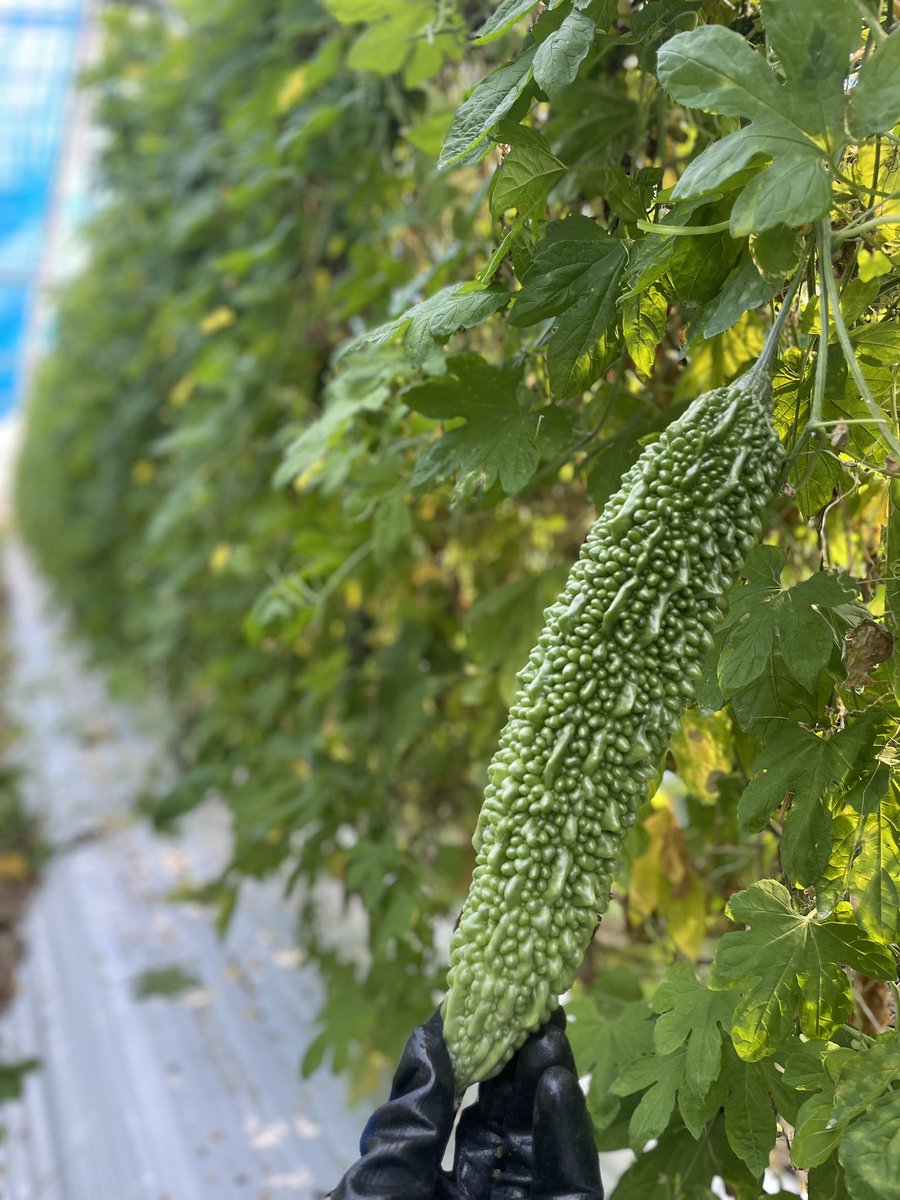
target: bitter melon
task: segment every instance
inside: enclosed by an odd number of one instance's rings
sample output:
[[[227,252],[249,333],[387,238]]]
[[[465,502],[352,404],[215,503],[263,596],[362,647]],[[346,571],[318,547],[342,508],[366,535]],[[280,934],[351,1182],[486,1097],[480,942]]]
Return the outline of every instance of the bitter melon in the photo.
[[[773,496],[783,452],[770,418],[769,362],[776,346],[778,321],[757,364],[736,383],[702,394],[638,459],[593,524],[561,595],[544,614],[544,629],[518,678],[520,685],[492,763],[474,841],[477,857],[470,890],[451,944],[448,991],[442,1008],[458,1091],[499,1071],[530,1033],[548,1019],[561,993],[570,988],[599,918],[608,905],[610,883],[622,841],[692,693],[728,588],[760,533],[762,512]]]

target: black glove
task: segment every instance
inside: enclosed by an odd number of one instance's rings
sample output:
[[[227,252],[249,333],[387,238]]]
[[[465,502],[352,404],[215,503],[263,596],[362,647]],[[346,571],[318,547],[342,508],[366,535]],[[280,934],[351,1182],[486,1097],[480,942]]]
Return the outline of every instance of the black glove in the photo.
[[[332,1194],[333,1200],[371,1200],[376,1197],[394,1200],[603,1200],[598,1161],[589,1118],[566,1035],[564,1013],[560,1008],[543,1029],[532,1035],[499,1075],[480,1085],[477,1103],[463,1111],[457,1130],[454,1167],[448,1176],[440,1166],[455,1118],[453,1076],[439,1011],[413,1032],[403,1052],[388,1101],[372,1115],[360,1140],[361,1158],[350,1167]]]

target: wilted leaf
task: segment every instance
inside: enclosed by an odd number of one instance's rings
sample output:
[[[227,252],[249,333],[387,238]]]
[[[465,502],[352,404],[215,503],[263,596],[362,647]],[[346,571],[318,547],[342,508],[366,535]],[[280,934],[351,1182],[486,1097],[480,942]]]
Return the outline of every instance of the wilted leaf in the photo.
[[[845,687],[854,688],[862,688],[873,684],[869,672],[891,656],[894,646],[894,637],[885,627],[865,618],[845,634],[842,661],[846,671]]]

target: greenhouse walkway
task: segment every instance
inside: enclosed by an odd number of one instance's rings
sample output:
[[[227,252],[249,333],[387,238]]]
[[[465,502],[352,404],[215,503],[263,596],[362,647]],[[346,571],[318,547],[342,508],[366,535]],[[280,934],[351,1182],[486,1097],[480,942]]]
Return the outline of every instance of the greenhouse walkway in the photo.
[[[322,1072],[304,1082],[297,1071],[320,1001],[320,981],[296,948],[293,921],[276,885],[246,884],[227,938],[219,940],[208,908],[166,899],[174,888],[207,880],[226,857],[228,838],[225,815],[211,803],[192,815],[177,838],[159,836],[132,815],[134,804],[164,769],[158,721],[109,699],[101,676],[86,667],[69,644],[22,549],[6,538],[4,568],[10,600],[9,632],[16,659],[9,707],[22,732],[17,751],[24,766],[27,805],[41,817],[52,851],[22,929],[27,949],[18,971],[19,994],[0,1022],[0,1060],[39,1058],[40,1068],[27,1075],[22,1100],[0,1107],[0,1194],[10,1200],[274,1200],[323,1196],[352,1156],[367,1111],[349,1108],[345,1081]]]

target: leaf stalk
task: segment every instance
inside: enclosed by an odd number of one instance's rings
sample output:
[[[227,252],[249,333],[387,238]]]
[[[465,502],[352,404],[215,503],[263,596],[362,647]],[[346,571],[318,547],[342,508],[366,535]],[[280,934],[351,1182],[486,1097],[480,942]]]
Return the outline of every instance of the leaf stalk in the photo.
[[[817,222],[817,239],[819,247],[819,273],[831,312],[831,319],[844,357],[865,405],[872,417],[872,422],[883,429],[885,440],[896,457],[900,460],[900,443],[883,411],[874,398],[857,359],[840,306],[840,301],[831,261],[832,235],[830,222],[825,218]],[[820,343],[827,340],[827,327],[823,325],[824,340],[820,335]]]

